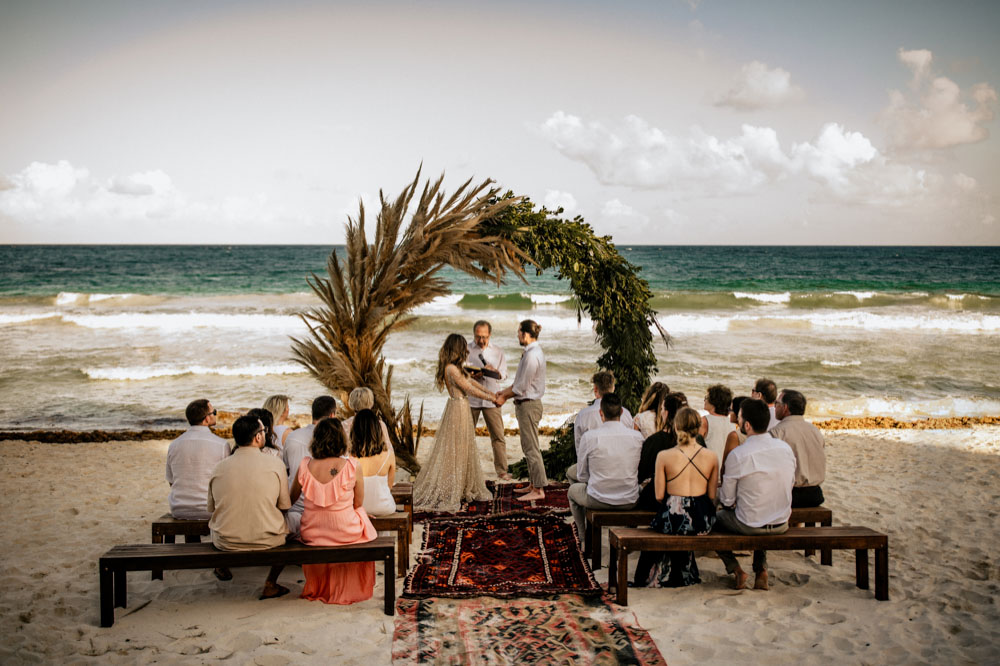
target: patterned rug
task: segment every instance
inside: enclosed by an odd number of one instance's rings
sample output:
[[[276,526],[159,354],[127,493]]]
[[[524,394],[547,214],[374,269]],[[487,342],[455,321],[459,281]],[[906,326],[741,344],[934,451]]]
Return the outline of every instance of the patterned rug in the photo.
[[[413,520],[417,522],[431,519],[467,516],[496,515],[514,512],[547,513],[564,516],[570,512],[567,494],[569,484],[561,483],[548,484],[544,489],[546,495],[544,499],[525,503],[514,499],[520,495],[513,493],[514,488],[525,484],[519,483],[506,483],[498,484],[487,480],[486,485],[495,498],[491,501],[465,503],[459,513],[415,511]]]
[[[550,599],[525,599],[500,602],[487,598],[465,599],[402,599],[398,601],[392,650],[393,665],[438,663],[465,664],[618,664],[665,665],[665,661],[647,632],[639,626],[632,614],[598,599],[586,599],[573,594]]]
[[[582,555],[575,527],[558,516],[522,512],[491,516],[432,520],[425,523],[422,550],[405,581],[403,597],[449,597],[460,598],[482,596],[509,597],[540,596],[564,593],[573,593],[588,596],[600,595],[602,591]]]

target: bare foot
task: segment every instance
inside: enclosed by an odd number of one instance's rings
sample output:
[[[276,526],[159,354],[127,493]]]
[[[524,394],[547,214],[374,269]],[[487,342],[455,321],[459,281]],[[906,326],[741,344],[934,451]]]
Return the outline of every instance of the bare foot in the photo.
[[[526,493],[534,489],[529,485],[525,485],[527,486],[513,488],[513,492],[520,494]]]
[[[278,584],[267,581],[265,584],[263,591],[259,598],[261,600],[276,598],[283,596],[289,593],[289,589]]]
[[[520,501],[529,502],[527,501],[541,500],[545,498],[544,492],[540,489],[532,489],[531,492],[522,495],[522,497],[514,498]]]
[[[748,575],[742,568],[738,567],[734,573],[734,589],[740,590],[744,589],[748,580]]]
[[[754,587],[755,590],[769,590],[768,581],[768,575],[767,570],[763,570],[756,573]]]
[[[498,474],[498,480],[501,481],[511,481],[511,477],[509,474],[505,473],[502,473]]]

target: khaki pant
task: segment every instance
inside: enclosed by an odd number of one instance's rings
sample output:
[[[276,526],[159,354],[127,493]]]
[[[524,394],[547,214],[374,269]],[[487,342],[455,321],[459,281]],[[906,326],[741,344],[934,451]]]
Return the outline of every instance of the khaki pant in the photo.
[[[587,484],[582,482],[575,482],[568,488],[567,495],[570,507],[577,529],[581,544],[585,543],[586,509],[593,509],[614,511],[619,510],[623,511],[635,508],[635,503],[616,505],[608,504],[592,497],[587,492]]]
[[[739,534],[751,535],[784,534],[788,529],[788,522],[771,526],[753,527],[746,525],[738,520],[733,509],[722,509],[717,512],[716,528],[722,526],[723,530]],[[717,551],[717,554],[724,564],[728,573],[733,574],[738,566],[738,562],[731,551]],[[755,550],[753,554],[753,572],[758,573],[767,570],[766,550]]]
[[[498,476],[508,473],[508,465],[506,451],[506,443],[501,411],[499,407],[470,408],[474,426],[478,424],[480,412],[483,417],[491,439],[494,467]]]
[[[538,427],[542,414],[542,402],[538,400],[525,400],[519,404],[515,400],[515,415],[518,423],[521,447],[527,464],[531,486],[538,488],[542,488],[547,485],[547,479],[538,439]]]

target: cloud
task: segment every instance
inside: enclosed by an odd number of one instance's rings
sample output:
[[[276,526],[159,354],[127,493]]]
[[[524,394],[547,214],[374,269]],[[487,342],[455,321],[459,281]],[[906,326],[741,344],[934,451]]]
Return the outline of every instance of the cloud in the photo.
[[[879,152],[866,136],[835,123],[824,124],[814,141],[793,144],[786,151],[773,128],[742,125],[740,135],[729,138],[717,138],[695,127],[685,136],[672,135],[635,116],[627,116],[621,126],[610,128],[598,122],[588,122],[563,112],[556,112],[542,125],[542,132],[561,153],[588,166],[602,184],[654,190],[663,190],[694,196],[751,193],[768,184],[793,178],[804,178],[821,185],[825,194],[851,202],[895,205],[922,195],[926,190],[927,173],[893,162]]]
[[[726,106],[742,110],[751,110],[800,102],[804,97],[804,91],[791,83],[791,73],[779,67],[770,68],[763,62],[753,61],[743,65],[739,73],[732,83],[729,90],[718,97],[715,106]]]
[[[572,215],[576,209],[578,204],[576,199],[571,193],[554,190],[547,190],[543,202],[546,208],[553,211],[562,208],[566,215]]]
[[[900,48],[898,55],[900,60],[914,71],[914,77],[911,82],[912,94],[908,95],[900,90],[889,90],[889,105],[881,112],[881,121],[887,130],[890,146],[899,149],[940,149],[982,141],[990,135],[985,124],[993,120],[998,99],[997,91],[987,83],[976,84],[965,93],[951,78],[931,76],[932,52],[925,50],[906,51]]]
[[[689,7],[692,12],[697,10],[698,7],[702,0],[682,0],[683,3],[689,6]]]
[[[963,173],[958,173],[953,175],[952,179],[955,185],[962,191],[968,193],[972,192],[977,189],[978,183],[976,179]]]
[[[604,203],[601,210],[602,215],[614,217],[633,216],[637,215],[636,210],[630,206],[622,202],[617,197]]]

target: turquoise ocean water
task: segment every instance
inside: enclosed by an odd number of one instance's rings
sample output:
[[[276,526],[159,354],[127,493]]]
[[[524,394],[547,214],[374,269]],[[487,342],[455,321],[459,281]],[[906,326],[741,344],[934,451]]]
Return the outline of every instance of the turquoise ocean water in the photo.
[[[781,386],[800,389],[810,397],[810,416],[864,415],[919,416],[1000,414],[1000,248],[724,247],[624,246],[619,248],[650,283],[659,321],[674,337],[673,348],[658,344],[659,378],[685,393],[697,407],[707,386],[720,381],[745,395],[756,376],[770,376]],[[323,273],[329,246],[2,246],[0,254],[0,428],[123,428],[176,426],[189,399],[205,396],[225,410],[258,406],[269,393],[290,393],[295,412],[304,412],[321,387],[290,359],[289,339],[306,331],[295,313],[317,303],[304,281],[311,272]],[[452,294],[418,309],[415,325],[391,339],[386,350],[394,369],[395,396],[423,401],[432,422],[445,404],[431,384],[438,347],[450,331],[470,335],[473,322],[482,317],[494,322],[494,342],[505,348],[512,373],[520,352],[513,332],[519,319],[533,318],[543,325],[541,340],[548,359],[547,422],[557,424],[584,404],[598,351],[589,320],[579,322],[568,286],[550,273],[496,287],[450,271]]]

